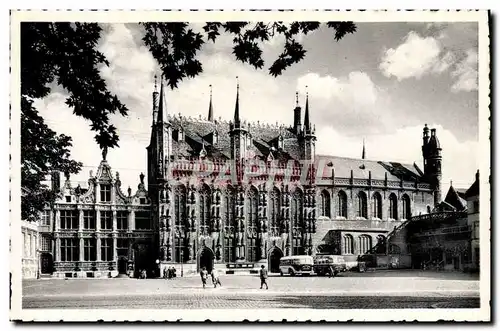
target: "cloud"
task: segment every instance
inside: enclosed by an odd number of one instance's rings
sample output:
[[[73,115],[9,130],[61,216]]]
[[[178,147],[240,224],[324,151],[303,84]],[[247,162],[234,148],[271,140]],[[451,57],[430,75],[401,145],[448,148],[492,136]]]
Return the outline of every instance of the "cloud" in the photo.
[[[459,141],[451,131],[440,125],[429,125],[437,130],[437,135],[441,145],[443,158],[442,167],[442,183],[444,195],[446,194],[451,179],[455,187],[466,188],[473,182],[475,173],[479,166],[478,147],[478,141]],[[392,161],[412,164],[414,161],[423,170],[421,148],[422,126],[411,126],[397,129],[384,134],[370,135],[366,137],[366,145],[367,159],[385,161]],[[318,154],[335,155],[356,158],[361,158],[362,142],[358,137],[348,137],[336,130],[334,126],[326,126],[317,131],[317,140],[316,149]]]
[[[413,77],[419,79],[423,76],[430,73],[440,73],[446,70],[451,64],[452,57],[451,53],[442,54],[442,50],[441,45],[437,39],[433,37],[421,37],[418,33],[411,31],[405,38],[403,43],[394,49],[390,48],[384,52],[379,68],[386,77],[395,76],[399,81]]]
[[[466,57],[461,61],[457,63],[455,68],[451,75],[457,79],[455,83],[453,84],[452,89],[453,92],[464,91],[472,91],[478,89],[478,55],[476,51],[469,49],[466,54]]]
[[[390,48],[384,52],[379,68],[386,77],[395,77],[400,81],[411,78],[419,79],[426,75],[440,74],[450,70],[450,76],[454,81],[451,88],[453,92],[477,90],[478,73],[477,68],[477,45],[470,48],[464,52],[464,46],[472,43],[468,40],[464,40],[457,33],[457,25],[432,23],[427,25],[425,33],[431,35],[423,36],[414,31],[409,32],[402,43],[394,49]],[[473,34],[476,29],[475,25],[466,25],[461,33]]]
[[[306,85],[310,98],[312,121],[322,127],[326,123],[336,122],[338,128],[342,128],[343,134],[357,134],[376,131],[383,131],[387,125],[391,125],[390,115],[392,111],[390,104],[390,99],[388,95],[374,83],[368,74],[358,71],[353,71],[346,76],[336,77],[328,75],[322,76],[316,73],[309,73],[298,78],[297,81],[297,88],[301,95],[305,95]]]

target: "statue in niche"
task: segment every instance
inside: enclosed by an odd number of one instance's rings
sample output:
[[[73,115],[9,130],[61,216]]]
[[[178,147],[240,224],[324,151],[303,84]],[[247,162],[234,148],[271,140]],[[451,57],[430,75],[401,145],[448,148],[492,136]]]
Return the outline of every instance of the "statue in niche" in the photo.
[[[161,190],[160,191],[160,199],[163,203],[165,200],[165,190],[163,189]]]
[[[140,184],[142,184],[143,186],[144,182],[144,178],[145,176],[141,171],[140,177],[139,175],[140,179]]]
[[[192,242],[190,241],[189,240],[188,249],[188,260],[192,260],[194,255],[194,251]]]
[[[128,190],[128,197],[131,197],[132,191],[130,186],[129,185],[127,192]]]

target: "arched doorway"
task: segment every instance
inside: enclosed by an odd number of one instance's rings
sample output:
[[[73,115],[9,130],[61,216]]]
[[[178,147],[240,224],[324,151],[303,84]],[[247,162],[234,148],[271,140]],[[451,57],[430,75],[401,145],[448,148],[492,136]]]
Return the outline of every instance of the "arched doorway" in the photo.
[[[214,261],[214,255],[211,249],[205,247],[203,248],[202,248],[199,254],[198,261],[198,265],[200,271],[204,266],[210,274],[211,270],[212,272]]]
[[[279,273],[280,269],[279,270],[280,260],[284,255],[283,252],[277,247],[273,247],[268,255],[269,257],[269,271],[273,273]]]
[[[49,253],[42,253],[40,257],[41,270],[41,274],[52,274],[53,270],[53,262],[52,255]]]
[[[119,257],[117,265],[117,269],[119,274],[126,274],[127,272],[127,264],[128,260],[126,257],[122,256],[123,257]]]

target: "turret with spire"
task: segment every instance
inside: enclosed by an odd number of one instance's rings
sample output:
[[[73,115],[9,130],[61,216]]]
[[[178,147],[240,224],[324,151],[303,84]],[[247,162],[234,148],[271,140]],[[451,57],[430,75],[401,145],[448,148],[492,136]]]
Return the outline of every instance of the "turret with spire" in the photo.
[[[362,156],[363,161],[366,157],[365,143],[365,139],[363,139],[362,155]]]
[[[157,88],[157,77],[155,74],[154,79],[154,90],[152,94],[153,106],[153,124],[155,124],[157,120],[158,114],[158,93],[159,95]]]
[[[242,164],[247,155],[247,146],[248,132],[247,128],[243,125],[240,118],[239,97],[239,86],[238,77],[236,77],[237,81],[236,100],[235,105],[234,118],[232,123],[230,123],[230,129],[229,133],[231,140],[231,158],[235,163],[237,167]],[[241,178],[240,175],[237,177]]]
[[[214,122],[213,113],[212,96],[212,85],[209,85],[210,91],[210,99],[209,104],[208,121]]]
[[[437,206],[441,201],[442,196],[441,185],[442,171],[441,166],[442,158],[441,151],[442,151],[439,140],[436,133],[436,128],[430,130],[431,134],[429,137],[429,129],[426,123],[423,130],[423,142],[422,149],[424,165],[424,176],[431,185],[434,191],[434,205]]]
[[[303,133],[301,139],[303,146],[303,154],[304,160],[309,160],[314,161],[315,153],[315,143],[316,139],[315,132],[315,128],[311,124],[310,118],[309,99],[308,93],[306,90],[306,103],[305,107],[304,128]],[[307,85],[306,88],[307,90]]]
[[[297,91],[296,93],[296,104],[294,110],[294,132],[298,135],[300,134],[302,129],[301,116],[301,107],[299,106],[298,93]]]

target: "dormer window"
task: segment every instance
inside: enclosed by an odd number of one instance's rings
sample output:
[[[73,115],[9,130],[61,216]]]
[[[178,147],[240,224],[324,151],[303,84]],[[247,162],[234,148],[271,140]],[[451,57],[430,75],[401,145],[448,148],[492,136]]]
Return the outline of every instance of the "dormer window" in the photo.
[[[219,135],[217,131],[214,131],[213,134],[213,143],[214,145],[219,143],[218,142]]]
[[[146,204],[146,199],[144,198],[140,198],[140,204]]]
[[[109,184],[101,184],[100,187],[100,201],[103,202],[110,202],[111,200],[111,185]]]
[[[284,140],[282,136],[280,135],[278,139],[278,149],[283,149],[284,147]]]
[[[183,141],[184,139],[184,129],[181,127],[179,127],[178,134],[178,141]]]
[[[66,203],[71,203],[71,196],[66,196],[65,199],[66,199]]]

